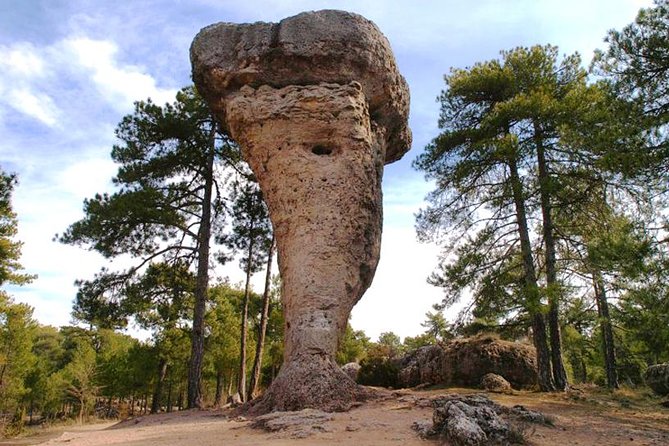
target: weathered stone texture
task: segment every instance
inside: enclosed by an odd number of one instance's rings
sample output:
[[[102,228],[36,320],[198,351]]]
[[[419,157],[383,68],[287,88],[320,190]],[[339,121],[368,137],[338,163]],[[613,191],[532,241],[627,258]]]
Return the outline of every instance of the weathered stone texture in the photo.
[[[491,373],[487,373],[481,380],[481,388],[488,391],[498,393],[512,393],[512,386],[504,377],[497,374]]]
[[[355,14],[338,11],[321,11],[300,14],[275,24],[259,23],[249,25],[219,24],[204,28],[192,43],[191,54],[194,82],[226,129],[242,148],[242,154],[256,175],[269,208],[277,242],[285,320],[285,361],[282,370],[265,397],[263,410],[293,410],[311,406],[341,411],[361,392],[352,381],[332,360],[353,306],[370,285],[379,259],[382,217],[381,181],[384,164],[399,159],[410,147],[410,133],[407,127],[408,89],[395,64],[389,44],[373,23]]]
[[[386,162],[396,161],[409,149],[411,137],[407,124],[409,109],[409,95],[406,81],[399,73],[388,41],[372,22],[357,14],[333,10],[324,10],[315,12],[305,12],[277,23],[232,24],[220,23],[204,28],[196,37],[191,48],[191,60],[193,67],[193,76],[199,91],[203,94],[225,126],[225,95],[247,85],[255,88],[265,85],[277,88],[325,83],[345,85],[355,80],[360,83],[369,106],[370,115],[376,126],[383,129],[387,149]]]
[[[483,336],[469,338],[455,339],[442,345],[422,347],[400,359],[398,378],[400,385],[408,388],[423,384],[442,384],[452,386],[460,386],[479,387],[485,374],[492,373],[502,376],[515,388],[522,388],[534,386],[537,381],[536,357],[533,347],[529,345],[501,340],[491,336]]]
[[[659,395],[669,395],[669,363],[665,363],[663,364],[657,364],[649,366],[644,377],[647,384],[653,391]]]

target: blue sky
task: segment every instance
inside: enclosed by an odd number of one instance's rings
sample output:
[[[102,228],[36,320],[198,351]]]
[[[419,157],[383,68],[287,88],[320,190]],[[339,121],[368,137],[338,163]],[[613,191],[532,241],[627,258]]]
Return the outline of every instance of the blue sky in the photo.
[[[14,206],[19,216],[19,237],[24,243],[22,262],[28,272],[40,275],[33,284],[8,290],[18,300],[33,305],[38,321],[58,326],[69,323],[75,278],[90,278],[105,263],[97,254],[52,242],[52,237],[82,216],[82,199],[111,189],[110,179],[117,170],[109,159],[115,125],[131,110],[133,101],[151,97],[160,104],[172,100],[177,89],[190,84],[189,44],[200,28],[216,22],[276,21],[306,10],[341,9],[359,13],[376,23],[392,44],[400,70],[408,80],[411,93],[410,125],[414,134],[413,148],[400,162],[387,166],[384,181],[384,236],[381,260],[374,283],[353,312],[352,324],[374,338],[384,331],[394,331],[403,337],[420,333],[425,312],[440,299],[440,292],[424,282],[438,260],[439,248],[415,242],[413,218],[430,186],[409,164],[437,132],[438,105],[435,100],[443,85],[443,76],[452,67],[462,68],[497,57],[500,50],[537,44],[555,44],[564,55],[579,51],[587,65],[595,48],[602,48],[606,31],[632,22],[639,8],[652,5],[649,0],[482,0],[476,1],[422,0],[310,1],[248,0],[134,1],[114,0],[0,0],[0,167],[19,175],[20,183],[14,194]],[[241,281],[241,273],[230,267],[215,274]]]

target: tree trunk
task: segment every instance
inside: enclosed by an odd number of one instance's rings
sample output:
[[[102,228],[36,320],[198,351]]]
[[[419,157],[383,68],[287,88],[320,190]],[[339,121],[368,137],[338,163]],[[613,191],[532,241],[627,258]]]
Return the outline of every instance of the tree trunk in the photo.
[[[254,362],[251,375],[250,390],[250,397],[254,398],[258,396],[262,363],[263,352],[266,332],[268,322],[270,302],[271,272],[275,241],[273,237],[269,248],[266,270],[265,285],[263,295],[263,305]]]
[[[167,411],[168,413],[172,412],[172,385],[173,387],[172,379],[170,379],[169,382],[168,386],[167,403]]]
[[[107,417],[110,418],[111,418],[113,412],[112,409],[113,402],[113,398],[111,395],[108,399],[107,404]]]
[[[252,256],[254,246],[253,237],[250,241],[247,255],[246,280],[242,312],[240,343],[240,357],[238,381],[238,392],[242,402],[247,402],[246,381],[246,363],[247,357],[246,352],[246,348],[248,329],[248,311],[250,291],[251,268]]]
[[[551,369],[550,356],[546,334],[546,328],[540,300],[529,235],[522,184],[518,173],[517,162],[514,156],[509,161],[510,178],[517,220],[524,274],[524,293],[526,300],[526,306],[532,318],[533,342],[536,349],[539,386],[542,391],[551,391],[555,390]]]
[[[151,412],[153,414],[160,412],[161,405],[162,391],[165,378],[167,373],[168,363],[165,358],[160,358],[158,366],[158,375],[155,389],[152,397]]]
[[[80,404],[78,413],[77,417],[78,421],[79,424],[83,424],[84,413],[85,409],[85,403],[83,399],[79,399],[79,404]]]
[[[234,374],[231,370],[228,380],[227,397],[228,397],[232,394],[234,378]]]
[[[551,194],[551,181],[545,155],[544,143],[539,126],[535,122],[534,127],[534,136],[537,153],[540,194],[543,222],[543,234],[545,246],[546,286],[549,306],[548,315],[548,321],[550,336],[550,346],[552,369],[555,386],[557,390],[566,390],[568,386],[567,377],[564,366],[562,356],[561,337],[559,321],[559,305],[560,287],[557,280],[556,261],[556,252],[552,217]]]
[[[216,376],[216,388],[214,402],[215,407],[222,407],[223,392],[223,388],[224,382],[223,373],[222,369],[218,369]]]
[[[215,154],[215,147],[216,125],[212,122],[210,145],[208,149],[207,159],[204,176],[205,177],[204,194],[202,200],[201,221],[198,234],[198,260],[194,310],[191,353],[188,375],[188,398],[187,402],[188,408],[199,408],[203,407],[201,387],[201,379],[204,350],[204,338],[205,324],[204,320],[208,290],[209,274],[209,246],[211,231],[211,202],[213,183],[213,166]]]
[[[605,284],[601,272],[597,271],[593,273],[593,280],[601,332],[602,332],[602,344],[604,356],[607,379],[607,386],[610,388],[619,388],[615,351],[615,343],[612,331],[612,327],[607,298],[606,293]]]

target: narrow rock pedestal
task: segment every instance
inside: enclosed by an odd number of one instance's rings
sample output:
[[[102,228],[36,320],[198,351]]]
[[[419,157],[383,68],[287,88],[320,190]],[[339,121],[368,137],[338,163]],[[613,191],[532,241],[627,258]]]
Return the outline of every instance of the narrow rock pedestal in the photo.
[[[400,158],[411,142],[407,127],[408,95],[403,78],[399,77],[386,40],[372,23],[359,16],[334,10],[302,14],[275,24],[234,25],[222,24],[203,30],[193,43],[192,52],[195,83],[231,135],[241,146],[243,156],[255,173],[267,202],[277,242],[285,323],[284,365],[274,382],[253,408],[254,412],[298,410],[308,407],[329,411],[346,410],[365,393],[333,360],[352,308],[370,285],[379,259],[382,218],[381,182],[384,163]],[[305,58],[325,64],[304,68]],[[349,63],[352,54],[360,59],[354,66]],[[374,48],[362,47],[364,43],[374,42]]]

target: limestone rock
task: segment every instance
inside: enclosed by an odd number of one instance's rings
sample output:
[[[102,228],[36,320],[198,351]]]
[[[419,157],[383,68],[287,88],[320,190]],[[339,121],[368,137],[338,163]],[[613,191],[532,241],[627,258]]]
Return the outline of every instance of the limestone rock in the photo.
[[[499,375],[493,373],[489,373],[484,375],[481,381],[481,388],[488,391],[498,393],[511,393],[512,389],[510,383],[503,377]]]
[[[423,384],[440,384],[455,386],[479,387],[484,375],[493,373],[504,377],[514,389],[533,386],[537,382],[536,359],[534,348],[529,345],[501,340],[491,336],[479,336],[471,338],[456,339],[440,346],[432,346],[422,347],[400,359],[398,376],[400,385],[407,387],[413,387]]]
[[[444,352],[443,347],[436,345],[421,347],[414,351],[407,354],[401,361],[398,376],[398,380],[400,384],[406,387],[414,387],[418,385],[428,385],[439,384],[443,382]]]
[[[327,426],[327,422],[334,420],[332,414],[313,409],[305,409],[300,411],[284,412],[274,412],[257,417],[253,420],[252,427],[262,429],[271,432],[280,433],[279,437],[299,439],[300,438],[306,438],[316,433],[327,432],[333,431]]]
[[[466,446],[477,446],[498,444],[503,445],[523,443],[525,439],[517,423],[522,422],[532,422],[545,424],[547,418],[540,413],[528,411],[524,408],[509,408],[498,404],[483,395],[461,395],[454,394],[433,399],[434,408],[432,426],[428,429],[424,423],[416,422],[413,426],[422,436],[429,437],[437,436],[447,440],[450,444]],[[523,416],[527,413],[531,413],[534,418]]]
[[[407,151],[411,143],[411,134],[407,126],[409,107],[409,95],[406,80],[399,74],[389,43],[374,23],[357,14],[334,10],[323,10],[314,12],[305,12],[276,23],[262,23],[246,24],[218,23],[205,28],[196,36],[191,47],[191,61],[196,85],[218,115],[224,126],[226,122],[225,97],[245,86],[256,88],[265,85],[280,89],[287,86],[317,85],[321,83],[348,84],[353,81],[361,84],[374,125],[379,127],[387,148],[385,162],[396,161]]]
[[[342,370],[354,381],[357,381],[358,375],[361,367],[359,363],[354,362],[350,362],[342,366]]]
[[[657,364],[648,367],[645,374],[645,380],[647,385],[658,395],[669,395],[669,363],[665,363],[663,364]]]
[[[197,35],[190,49],[194,82],[224,127],[242,147],[242,155],[256,175],[268,207],[276,238],[285,322],[285,364],[255,410],[259,412],[317,407],[326,410],[346,410],[355,399],[364,398],[364,392],[334,363],[339,338],[343,335],[351,309],[372,282],[380,254],[382,212],[381,183],[384,164],[399,159],[408,149],[411,139],[407,124],[409,98],[406,83],[398,71],[387,40],[373,23],[356,14],[329,10],[299,14],[276,23],[237,24],[221,23],[205,28]]]

